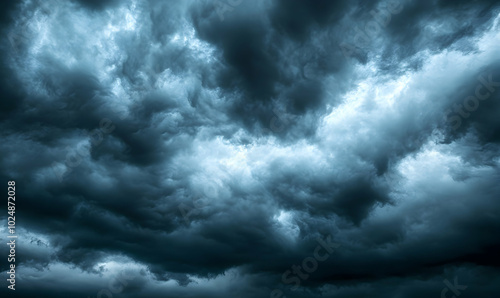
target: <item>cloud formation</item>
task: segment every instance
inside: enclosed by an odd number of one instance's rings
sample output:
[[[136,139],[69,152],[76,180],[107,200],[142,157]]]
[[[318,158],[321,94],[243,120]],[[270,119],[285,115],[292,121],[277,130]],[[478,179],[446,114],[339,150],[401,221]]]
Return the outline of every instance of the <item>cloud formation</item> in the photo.
[[[0,21],[3,34],[0,73],[1,181],[16,181],[18,196],[18,294],[28,297],[119,297],[438,297],[451,297],[450,282],[466,286],[463,297],[490,297],[499,292],[500,166],[500,55],[500,7],[497,1],[393,0],[369,1],[230,0],[174,1],[144,0],[73,1],[28,0],[2,5]],[[319,240],[329,238],[340,246],[310,272],[283,273],[315,255]],[[300,287],[294,288],[293,276],[300,279]]]

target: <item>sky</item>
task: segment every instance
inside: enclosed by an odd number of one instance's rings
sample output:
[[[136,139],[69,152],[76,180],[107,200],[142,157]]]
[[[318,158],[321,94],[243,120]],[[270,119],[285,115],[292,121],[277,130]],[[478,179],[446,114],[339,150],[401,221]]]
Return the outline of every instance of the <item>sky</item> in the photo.
[[[16,181],[16,290],[7,289],[9,245],[1,245],[1,297],[99,297],[130,298],[143,297],[238,298],[465,297],[494,298],[500,293],[500,1],[424,0],[339,1],[311,0],[26,0],[0,2],[0,138],[0,180],[7,193],[7,181]],[[9,243],[6,207],[1,213],[0,242]]]

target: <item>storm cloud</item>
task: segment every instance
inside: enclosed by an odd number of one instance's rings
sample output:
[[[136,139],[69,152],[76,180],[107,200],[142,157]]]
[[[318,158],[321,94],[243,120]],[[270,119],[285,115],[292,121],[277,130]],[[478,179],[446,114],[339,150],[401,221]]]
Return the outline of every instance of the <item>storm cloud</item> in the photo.
[[[298,297],[493,297],[500,292],[500,183],[500,5],[498,1],[398,0],[363,1],[291,0],[106,0],[27,0],[1,3],[0,108],[0,177],[3,182],[16,181],[16,222],[17,226],[16,291],[10,291],[5,277],[0,292],[19,297]],[[8,243],[7,212],[3,212],[2,240]],[[8,271],[8,262],[2,261],[2,271]],[[7,259],[7,245],[0,251]]]

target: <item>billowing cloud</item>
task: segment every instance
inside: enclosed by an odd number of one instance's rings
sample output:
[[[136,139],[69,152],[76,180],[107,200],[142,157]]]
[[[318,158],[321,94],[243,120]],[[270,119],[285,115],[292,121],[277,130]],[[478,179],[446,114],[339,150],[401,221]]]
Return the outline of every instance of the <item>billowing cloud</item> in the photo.
[[[227,0],[177,1],[135,0],[89,1],[28,0],[1,5],[2,49],[0,72],[1,181],[16,181],[17,257],[16,292],[26,297],[395,297],[459,296],[490,297],[499,292],[500,205],[498,201],[500,168],[500,55],[500,7],[496,1],[392,0],[370,1]],[[8,230],[4,226],[1,239],[7,241]],[[1,291],[10,294],[5,281]]]

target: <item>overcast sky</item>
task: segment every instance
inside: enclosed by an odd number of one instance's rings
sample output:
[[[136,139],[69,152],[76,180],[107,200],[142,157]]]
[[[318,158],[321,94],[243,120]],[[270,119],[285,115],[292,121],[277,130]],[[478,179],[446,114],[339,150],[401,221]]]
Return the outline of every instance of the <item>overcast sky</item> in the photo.
[[[0,60],[0,179],[6,190],[7,181],[16,180],[16,219],[17,225],[16,292],[7,290],[6,273],[2,273],[0,293],[21,297],[135,297],[250,298],[275,297],[304,298],[333,297],[475,297],[496,298],[500,292],[500,2],[481,0],[384,0],[380,1],[276,0],[34,0],[0,2],[1,49]],[[0,229],[2,243],[7,242],[7,206]],[[2,271],[7,271],[7,244],[0,251]]]

